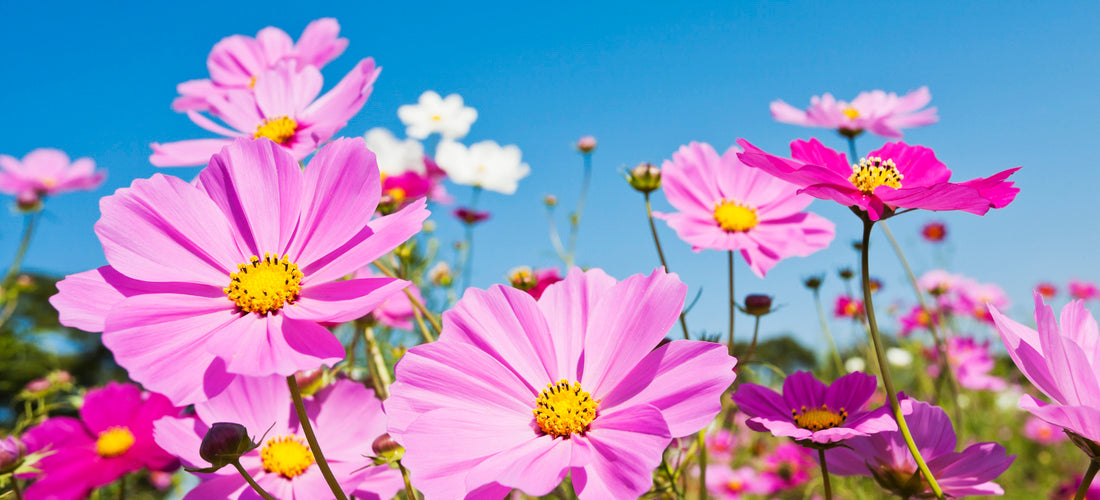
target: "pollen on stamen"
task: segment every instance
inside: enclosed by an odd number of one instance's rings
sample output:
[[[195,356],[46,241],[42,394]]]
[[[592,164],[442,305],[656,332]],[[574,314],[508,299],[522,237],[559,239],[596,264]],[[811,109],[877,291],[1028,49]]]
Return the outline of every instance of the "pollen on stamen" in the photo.
[[[289,261],[288,256],[279,257],[266,252],[263,259],[253,255],[247,263],[238,264],[238,272],[230,274],[230,284],[222,290],[238,307],[243,312],[254,312],[264,315],[280,309],[287,304],[293,304],[300,294],[303,275],[295,263]]]
[[[792,409],[792,418],[797,426],[814,432],[822,430],[841,426],[846,421],[848,414],[844,407],[837,410],[829,410],[827,406],[824,404],[819,407],[807,409],[805,405],[798,410]]]
[[[556,383],[548,383],[546,388],[541,392],[536,400],[536,408],[532,410],[538,425],[542,431],[555,437],[567,438],[574,434],[583,435],[594,418],[600,401],[592,399],[590,394],[582,389],[578,381],[570,384],[568,380],[563,379]]]
[[[865,194],[871,195],[878,186],[886,186],[897,189],[902,187],[901,182],[904,176],[900,172],[892,159],[884,159],[878,157],[861,158],[860,163],[852,165],[852,173],[848,180],[858,189]]]
[[[736,201],[723,199],[715,205],[713,217],[722,229],[728,232],[744,232],[749,230],[756,226],[759,222],[755,209]]]
[[[266,120],[266,121],[258,126],[253,138],[266,137],[279,144],[287,144],[293,137],[297,129],[297,122],[293,119],[287,116],[283,116]]]

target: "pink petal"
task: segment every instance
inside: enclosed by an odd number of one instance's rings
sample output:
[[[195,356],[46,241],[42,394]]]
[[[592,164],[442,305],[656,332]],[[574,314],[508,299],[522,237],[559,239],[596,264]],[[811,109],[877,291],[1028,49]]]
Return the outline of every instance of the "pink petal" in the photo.
[[[379,75],[381,68],[376,69],[373,58],[366,58],[358,63],[338,84],[311,104],[300,115],[305,123],[311,126],[320,125],[324,128],[340,128],[362,108],[373,89],[372,85]]]
[[[334,364],[346,355],[343,346],[331,332],[312,321],[297,320],[283,314],[272,314],[262,318],[255,313],[247,313],[224,329],[212,335],[207,342],[207,350],[225,361],[227,372],[249,376],[264,376],[276,374],[286,377],[300,370],[313,370],[324,364]]]
[[[151,146],[154,152],[148,160],[154,165],[160,167],[191,166],[207,164],[212,156],[231,142],[227,139],[197,139],[165,143],[152,143]]]
[[[251,377],[243,376],[238,378],[223,391],[208,400],[195,405],[195,412],[204,423],[231,422],[243,425],[251,437],[257,440],[270,429],[268,439],[287,433],[291,426],[291,421],[296,421],[286,377],[280,376]]]
[[[581,353],[589,319],[593,317],[598,303],[617,282],[598,268],[586,272],[574,267],[569,272],[567,279],[551,285],[544,291],[538,302],[552,337],[555,341],[554,347],[558,357],[558,365],[555,371],[561,377],[574,381],[579,379]]]
[[[667,427],[657,409],[649,406],[637,406],[613,413],[600,415],[593,421],[591,431],[584,437],[591,450],[591,458],[586,466],[571,468],[574,489],[582,500],[602,498],[637,498],[651,487],[652,481],[651,472],[661,461],[662,451],[671,440],[667,432]]]
[[[320,409],[313,419],[318,440],[326,444],[322,446],[326,456],[348,460],[361,459],[364,454],[374,454],[369,448],[374,439],[385,433],[387,424],[381,401],[377,398],[372,390],[365,387],[360,383],[349,380],[339,380],[319,391],[313,398],[313,406]]]
[[[275,62],[291,53],[293,46],[293,42],[289,35],[281,29],[269,26],[260,30],[257,34],[256,38],[265,60],[269,62]]]
[[[269,119],[280,117],[287,117],[298,120],[302,112],[319,94],[323,85],[323,79],[319,70],[313,66],[299,66],[293,61],[282,61],[273,68],[265,71],[257,76],[254,92],[256,103],[263,116]]]
[[[141,391],[137,386],[130,384],[120,384],[116,382],[111,382],[105,387],[89,391],[85,397],[83,405],[80,410],[81,419],[90,432],[97,435],[113,426],[128,426],[130,417],[138,412],[142,404]]]
[[[264,55],[258,42],[248,36],[234,35],[223,39],[216,44],[208,57],[207,64],[212,80],[222,85],[241,87],[247,87],[251,82],[251,78],[265,67]]]
[[[302,65],[312,65],[320,68],[343,53],[348,44],[348,39],[338,38],[340,27],[336,20],[332,18],[322,18],[309,23],[302,33],[295,45],[295,53],[298,60]]]
[[[209,467],[210,463],[199,456],[199,450],[202,439],[209,427],[201,421],[193,417],[176,418],[172,417],[166,417],[154,422],[154,438],[159,446],[169,453],[180,458],[188,467]]]
[[[520,490],[529,495],[536,496],[549,495],[565,478],[569,469],[573,446],[570,440],[542,436],[521,443],[517,446],[487,458],[472,468],[466,476],[466,485],[478,485],[495,483]]]
[[[405,296],[401,290],[410,285],[410,282],[388,278],[363,278],[361,279],[334,281],[303,288],[301,295],[295,303],[286,307],[285,312],[288,317],[323,323],[339,323],[363,317],[379,307],[388,300],[398,294]]]

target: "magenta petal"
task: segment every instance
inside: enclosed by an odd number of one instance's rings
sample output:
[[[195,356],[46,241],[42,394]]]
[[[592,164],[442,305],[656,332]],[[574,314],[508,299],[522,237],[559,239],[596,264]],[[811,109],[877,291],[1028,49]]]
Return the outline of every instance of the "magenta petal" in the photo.
[[[578,380],[585,331],[599,301],[617,282],[598,268],[583,272],[580,268],[574,268],[569,271],[567,279],[551,285],[544,291],[538,302],[555,342],[554,348],[557,354],[559,363],[556,370],[559,376],[572,380]]]
[[[1100,410],[1093,407],[1077,406],[1062,406],[1054,404],[1045,404],[1026,394],[1021,397],[1019,404],[1020,408],[1051,424],[1071,431],[1095,442],[1100,442]]]
[[[100,203],[102,215],[94,228],[102,243],[107,260],[113,268],[132,279],[159,282],[203,283],[221,288],[229,284],[229,274],[241,260],[227,220],[206,195],[181,179],[157,174],[149,179],[135,180],[130,188],[119,189],[114,195],[103,198]]]
[[[1013,201],[1021,189],[1014,187],[1014,182],[1005,180],[1022,167],[1017,167],[1011,169],[1005,170],[987,178],[979,178],[961,183],[961,185],[977,189],[982,197],[987,199],[992,208],[1003,208]]]
[[[219,475],[212,479],[201,482],[194,488],[190,490],[183,500],[232,499],[247,499],[261,498],[257,495],[253,497],[254,493],[244,478],[237,474],[230,475]]]
[[[810,372],[800,371],[788,376],[783,382],[783,399],[786,406],[791,409],[798,409],[804,406],[809,408],[820,407],[825,401],[825,395],[827,391],[827,386],[815,378]],[[853,374],[849,374],[834,382],[838,384],[842,381],[849,382]],[[867,375],[857,372],[861,378]]]
[[[295,51],[299,62],[303,65],[311,65],[320,68],[343,53],[348,44],[348,39],[338,38],[340,27],[335,18],[322,18],[310,22],[303,31],[298,41],[295,45]]]
[[[326,443],[323,448],[327,456],[360,459],[375,439],[385,433],[387,424],[381,401],[375,395],[374,391],[365,387],[360,383],[349,380],[338,380],[313,396],[313,406],[320,409],[313,419],[318,441]],[[284,408],[289,407],[288,399]]]
[[[166,143],[151,143],[153,153],[148,160],[154,165],[160,167],[193,166],[207,164],[213,155],[230,143],[229,139],[195,139]]]
[[[733,395],[733,401],[737,404],[739,409],[751,418],[757,417],[771,420],[790,421],[792,408],[786,404],[779,394],[767,387],[751,383],[742,383]]]
[[[707,426],[721,410],[722,393],[733,383],[735,376],[733,370],[736,360],[728,355],[726,347],[715,343],[677,340],[655,350],[641,360],[633,370],[623,378],[622,382],[601,400],[601,407],[632,406],[646,404],[659,408],[673,438],[687,436]]]
[[[236,239],[242,247],[242,251],[263,258],[267,252],[282,256],[297,225],[302,187],[302,174],[299,165],[285,150],[266,138],[254,140],[242,138],[234,141],[212,158],[208,167],[199,174],[197,185],[218,207],[229,221]]]
[[[614,388],[624,375],[658,344],[676,322],[682,307],[687,288],[675,274],[666,273],[662,267],[647,276],[635,275],[617,284],[606,293],[589,319],[585,333],[582,384],[596,398],[600,398]]]
[[[288,317],[325,323],[336,323],[348,321],[362,317],[379,307],[389,299],[399,294],[404,297],[403,289],[411,282],[388,278],[362,278],[352,280],[334,281],[303,288],[301,295],[294,304],[286,306],[284,310]]]
[[[92,434],[96,435],[114,426],[128,426],[127,418],[137,413],[142,404],[141,390],[135,385],[112,382],[103,388],[89,392],[85,397],[84,403],[80,410],[81,419]]]
[[[592,429],[584,438],[591,449],[591,458],[587,465],[572,468],[573,485],[582,500],[605,498],[637,498],[651,487],[652,481],[651,472],[661,462],[661,452],[671,441],[659,410],[648,406],[636,406],[612,413],[599,415],[592,423]]]
[[[1051,372],[1041,350],[1038,333],[1034,330],[1015,321],[1003,315],[996,307],[990,306],[989,311],[1011,358],[1024,375],[1040,390],[1054,401],[1065,401],[1058,383]],[[1040,295],[1035,293],[1036,312],[1051,308],[1044,304]],[[1052,310],[1049,314],[1053,315]]]
[[[792,159],[808,164],[807,166],[825,167],[832,175],[828,175],[823,172],[815,176],[819,182],[825,181],[834,184],[847,183],[847,179],[852,173],[852,167],[845,154],[833,150],[825,146],[815,138],[809,141],[795,140],[790,144]]]

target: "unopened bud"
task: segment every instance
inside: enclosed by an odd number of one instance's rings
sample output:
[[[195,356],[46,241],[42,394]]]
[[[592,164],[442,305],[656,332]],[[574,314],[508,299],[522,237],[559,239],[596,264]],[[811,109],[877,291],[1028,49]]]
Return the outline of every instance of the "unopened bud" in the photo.
[[[862,252],[863,248],[863,245],[861,241],[857,240],[853,240],[852,245],[853,249],[857,252]]]
[[[747,314],[760,317],[771,312],[772,299],[769,295],[754,294],[746,296],[743,311]]]
[[[582,137],[577,141],[576,146],[577,150],[584,154],[591,154],[597,146],[597,142],[595,138],[591,135],[587,135]]]
[[[531,267],[525,266],[521,266],[510,270],[507,276],[510,283],[513,287],[524,291],[533,289],[539,283]]]
[[[557,196],[550,194],[545,195],[543,200],[545,205],[548,207],[553,207],[557,205],[558,201]]]
[[[372,443],[372,450],[375,455],[372,460],[376,465],[380,465],[390,463],[395,463],[402,459],[405,451],[403,447],[395,441],[392,438],[388,433],[384,433],[376,438]]]
[[[428,272],[428,277],[431,283],[436,286],[441,286],[445,287],[450,285],[453,280],[453,274],[449,264],[444,261],[440,261],[431,268]]]
[[[0,441],[0,474],[5,474],[15,470],[21,465],[27,453],[27,449],[24,443],[16,436],[9,436]]]
[[[803,282],[806,287],[812,290],[818,290],[823,283],[824,275],[818,275],[805,278]]]
[[[201,441],[199,452],[200,457],[209,462],[214,468],[220,468],[237,461],[239,457],[256,447],[249,436],[246,428],[241,424],[226,422],[219,422],[213,424]]]
[[[871,278],[869,281],[869,288],[872,293],[876,293],[882,289],[883,285],[882,281],[876,278]]]
[[[846,281],[852,279],[854,276],[854,271],[850,268],[842,268],[838,270],[838,274],[840,278]]]
[[[650,163],[641,163],[630,170],[627,179],[630,185],[639,192],[648,193],[660,188],[661,182],[661,172],[658,167]]]

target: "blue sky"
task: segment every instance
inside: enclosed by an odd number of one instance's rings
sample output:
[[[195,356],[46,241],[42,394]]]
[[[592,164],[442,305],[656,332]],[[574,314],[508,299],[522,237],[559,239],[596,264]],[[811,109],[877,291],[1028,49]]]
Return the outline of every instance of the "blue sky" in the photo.
[[[660,162],[689,140],[707,141],[722,151],[740,136],[771,152],[786,154],[791,139],[817,137],[836,149],[846,145],[828,130],[800,128],[771,121],[767,103],[778,98],[800,107],[825,91],[847,100],[862,90],[908,91],[927,84],[942,122],[907,132],[905,141],[932,147],[960,181],[1024,165],[1014,178],[1023,191],[1010,207],[986,215],[914,213],[890,221],[919,270],[934,265],[936,250],[920,242],[918,227],[932,218],[949,224],[949,269],[1002,285],[1014,299],[1013,313],[1022,320],[1031,316],[1029,289],[1040,280],[1099,279],[1100,224],[1095,217],[1100,158],[1095,138],[1100,128],[1100,35],[1095,30],[1100,8],[1095,2],[1004,2],[984,5],[951,2],[751,5],[723,1],[685,7],[665,2],[524,4],[513,2],[483,4],[368,2],[238,4],[200,1],[186,3],[3,2],[0,19],[0,105],[6,122],[0,152],[18,157],[37,147],[57,147],[75,156],[90,156],[110,172],[106,185],[94,193],[71,193],[51,200],[26,266],[60,274],[80,272],[106,263],[92,227],[99,215],[97,199],[158,170],[148,163],[149,143],[209,136],[169,107],[177,82],[206,76],[205,59],[220,38],[276,25],[296,37],[311,19],[336,16],[351,44],[343,56],[322,70],[331,86],[362,57],[372,56],[384,68],[369,102],[342,133],[357,136],[379,125],[404,135],[395,110],[428,89],[459,94],[480,112],[466,143],[489,139],[521,147],[532,172],[512,197],[486,192],[479,205],[493,212],[493,219],[477,228],[474,285],[487,287],[515,265],[554,265],[541,198],[550,192],[562,199],[560,225],[576,198],[582,164],[571,144],[584,133],[598,137],[593,188],[580,235],[580,265],[603,268],[618,278],[652,270],[657,262],[638,195],[621,182],[617,169],[644,161]],[[856,262],[849,243],[860,235],[858,222],[845,208],[819,201],[810,208],[839,224],[835,245],[811,257],[782,262],[762,281],[738,265],[737,293],[769,293],[787,307],[764,324],[764,333],[789,331],[818,346],[818,328],[801,277],[828,270],[824,296],[831,298],[841,289],[832,270]],[[660,229],[671,266],[702,298],[690,317],[693,329],[717,333],[725,329],[725,256],[719,252],[694,253],[662,224]],[[901,268],[883,240],[874,240],[872,273],[887,282],[884,302],[909,297]],[[18,243],[21,218],[11,210],[0,214],[0,262],[9,262]],[[444,244],[461,236],[447,209],[436,215]],[[883,140],[865,135],[859,142],[861,154],[878,147]],[[461,201],[470,195],[467,187],[451,187]],[[172,172],[189,179],[198,169],[179,169]],[[670,208],[658,193],[656,209]]]

